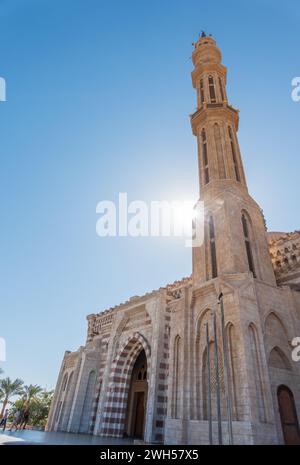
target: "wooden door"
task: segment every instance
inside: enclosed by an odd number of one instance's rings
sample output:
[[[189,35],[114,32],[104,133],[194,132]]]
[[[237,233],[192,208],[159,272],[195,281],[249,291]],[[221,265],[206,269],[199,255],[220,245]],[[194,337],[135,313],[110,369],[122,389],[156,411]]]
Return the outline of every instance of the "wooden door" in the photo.
[[[134,436],[137,437],[142,438],[144,433],[144,429],[145,407],[144,403],[145,399],[145,393],[143,392],[136,392],[135,394],[136,398],[135,406],[136,404],[135,413],[134,432]]]
[[[277,392],[278,400],[281,422],[285,444],[290,445],[300,445],[300,436],[299,427],[293,393],[285,386],[280,386]]]

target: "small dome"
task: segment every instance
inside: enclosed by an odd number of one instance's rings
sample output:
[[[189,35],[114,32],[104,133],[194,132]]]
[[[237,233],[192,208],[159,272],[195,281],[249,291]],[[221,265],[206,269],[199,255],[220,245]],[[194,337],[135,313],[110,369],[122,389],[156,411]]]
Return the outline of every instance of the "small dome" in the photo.
[[[221,63],[221,54],[220,50],[216,47],[216,42],[211,35],[207,36],[203,35],[196,41],[198,42],[193,43],[194,47],[193,55],[192,57],[194,65],[198,64],[211,63]]]

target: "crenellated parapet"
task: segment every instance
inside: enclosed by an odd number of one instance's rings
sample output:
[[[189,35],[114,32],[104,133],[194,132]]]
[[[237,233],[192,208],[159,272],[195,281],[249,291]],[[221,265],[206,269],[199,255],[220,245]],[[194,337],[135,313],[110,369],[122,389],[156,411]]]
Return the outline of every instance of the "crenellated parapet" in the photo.
[[[268,238],[271,258],[274,269],[277,282],[278,285],[288,285],[296,290],[300,290],[300,231],[296,229],[296,231],[289,233],[274,232],[268,233]]]
[[[119,311],[123,311],[134,306],[142,305],[145,301],[153,297],[161,291],[166,290],[166,300],[168,303],[174,300],[181,298],[183,288],[192,285],[192,277],[188,276],[155,290],[153,290],[141,296],[134,296],[122,303],[113,307],[107,309],[96,314],[91,314],[87,315],[88,326],[87,333],[87,342],[91,342],[94,338],[94,337],[110,333],[112,329],[114,320]]]
[[[192,286],[192,277],[190,276],[188,277],[182,278],[181,280],[177,280],[173,283],[166,286],[167,303],[180,299],[183,295],[183,292],[186,287],[191,286]]]
[[[99,334],[109,333],[112,327],[113,322],[113,318],[114,316],[112,311],[107,311],[97,315],[96,314],[88,315],[87,317],[88,323],[88,327],[87,342],[89,342],[96,336],[101,335]]]

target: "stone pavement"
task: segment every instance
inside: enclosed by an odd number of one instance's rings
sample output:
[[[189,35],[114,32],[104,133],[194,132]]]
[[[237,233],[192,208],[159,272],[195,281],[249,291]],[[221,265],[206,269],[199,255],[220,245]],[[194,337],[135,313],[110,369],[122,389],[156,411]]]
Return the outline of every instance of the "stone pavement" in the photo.
[[[50,432],[27,430],[14,432],[5,431],[5,434],[0,430],[0,445],[20,445],[33,444],[56,445],[108,445],[129,444],[133,444],[133,439],[127,438],[122,439],[118,438],[109,438],[82,434],[78,434],[59,432]]]
[[[15,437],[11,434],[6,434],[1,432],[0,435],[0,445],[11,444],[23,443],[24,441],[23,439],[16,437]]]

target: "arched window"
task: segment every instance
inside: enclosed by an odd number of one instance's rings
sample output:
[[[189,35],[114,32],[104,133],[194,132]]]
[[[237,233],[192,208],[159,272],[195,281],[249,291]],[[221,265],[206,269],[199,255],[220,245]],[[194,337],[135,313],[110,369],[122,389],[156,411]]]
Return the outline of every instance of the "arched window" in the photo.
[[[203,79],[201,79],[200,82],[200,106],[202,106],[205,100],[204,95],[204,86]]]
[[[254,278],[256,278],[256,276],[253,258],[250,233],[248,221],[245,214],[243,212],[242,217],[242,223],[244,236],[246,251],[248,261],[249,269],[253,274]]]
[[[207,142],[205,129],[202,129],[201,135],[202,143],[203,164],[204,168],[204,179],[206,185],[209,181],[209,170],[208,161]]]
[[[60,389],[59,396],[59,401],[57,404],[55,414],[55,422],[57,423],[59,420],[62,407],[63,404],[64,392],[66,390],[68,378],[68,373],[65,373],[64,375]]]
[[[215,236],[214,221],[212,215],[210,215],[209,218],[209,241],[210,245],[211,265],[211,272],[212,278],[216,278],[217,276],[217,260],[216,253]]]
[[[209,76],[208,78],[209,90],[210,99],[211,103],[216,103],[216,97],[214,81],[213,76]]]
[[[214,136],[217,154],[218,169],[219,173],[219,177],[220,179],[224,179],[226,178],[225,167],[224,161],[222,144],[220,128],[218,124],[216,122],[214,125]]]
[[[231,127],[228,127],[228,130],[231,147],[233,163],[235,172],[236,180],[239,181],[240,181],[240,177],[237,160],[235,147]]]
[[[71,391],[71,389],[73,377],[74,372],[72,371],[69,376],[69,379],[68,379],[65,398],[61,412],[60,419],[60,424],[58,430],[62,431],[66,431],[67,426],[68,424],[69,416],[73,398]]]
[[[223,103],[224,100],[224,96],[223,85],[222,80],[219,76],[219,80],[218,78],[219,82],[220,93],[221,97]]]

